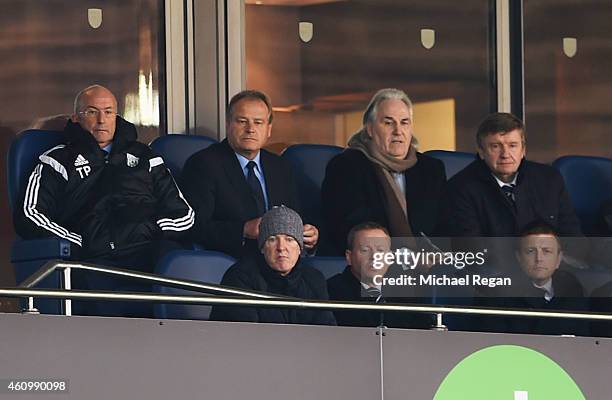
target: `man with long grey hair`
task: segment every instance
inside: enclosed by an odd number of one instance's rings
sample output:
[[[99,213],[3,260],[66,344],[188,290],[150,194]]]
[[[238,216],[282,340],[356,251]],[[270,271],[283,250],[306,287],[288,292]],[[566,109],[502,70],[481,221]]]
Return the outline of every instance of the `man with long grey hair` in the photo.
[[[331,160],[327,167],[322,189],[322,205],[324,219],[336,253],[340,255],[346,247],[345,240],[350,229],[357,224],[367,221],[377,222],[388,229],[392,237],[410,237],[434,234],[442,217],[442,200],[446,181],[444,165],[439,161],[417,152],[415,139],[413,135],[413,110],[412,103],[406,94],[398,89],[389,88],[378,91],[372,98],[363,115],[363,127],[350,138],[347,149]]]

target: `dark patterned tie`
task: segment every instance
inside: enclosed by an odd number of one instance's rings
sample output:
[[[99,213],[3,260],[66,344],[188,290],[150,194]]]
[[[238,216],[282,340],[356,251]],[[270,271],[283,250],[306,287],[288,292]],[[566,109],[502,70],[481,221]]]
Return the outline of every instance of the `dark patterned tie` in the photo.
[[[376,298],[381,295],[381,291],[378,288],[374,287],[368,287],[365,291],[368,297],[371,297]]]
[[[256,202],[258,215],[259,216],[263,215],[266,211],[263,191],[261,185],[261,183],[257,177],[254,170],[257,164],[253,161],[249,161],[247,164],[248,171],[247,178],[247,182],[250,188],[252,194]]]
[[[367,297],[374,299],[374,303],[379,304],[385,303],[385,300],[382,294],[381,290],[375,287],[369,287],[365,290]],[[385,317],[383,311],[379,312],[379,326],[384,326]]]
[[[369,287],[365,290],[367,297],[369,297],[375,299],[375,303],[379,303],[383,302],[383,298],[382,295],[381,290],[375,287]]]
[[[511,204],[513,206],[515,206],[515,192],[514,194],[515,185],[509,184],[505,185],[504,184],[501,188],[504,194]]]

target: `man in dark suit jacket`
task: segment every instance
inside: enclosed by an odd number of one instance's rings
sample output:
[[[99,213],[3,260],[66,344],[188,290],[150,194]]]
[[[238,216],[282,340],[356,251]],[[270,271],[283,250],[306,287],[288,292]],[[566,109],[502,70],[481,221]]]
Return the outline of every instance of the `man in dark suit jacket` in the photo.
[[[581,236],[580,225],[572,206],[562,178],[557,170],[549,166],[525,160],[525,135],[523,122],[513,115],[506,113],[495,113],[488,116],[481,124],[477,131],[478,158],[449,181],[449,208],[450,216],[446,230],[450,236],[476,237],[481,236],[515,236],[529,223],[535,220],[542,220],[551,225],[563,236]]]
[[[195,240],[207,249],[221,251],[236,257],[253,252],[258,252],[255,242],[258,236],[261,217],[271,207],[281,204],[300,211],[297,193],[290,165],[281,158],[263,149],[271,134],[273,113],[270,100],[264,93],[256,91],[243,91],[233,97],[228,105],[227,138],[220,143],[211,146],[193,155],[186,163],[183,173],[183,182],[185,186],[185,194],[196,210]],[[318,229],[307,223],[304,227],[304,245],[307,250],[313,248],[318,240]]]
[[[560,240],[554,228],[542,221],[536,221],[527,225],[516,242],[515,259],[520,267],[520,271],[514,271],[512,286],[495,288],[486,293],[487,297],[480,297],[477,302],[483,305],[510,308],[548,310],[555,311],[587,311],[590,303],[584,297],[584,290],[581,284],[570,272],[559,269],[563,254]],[[547,334],[567,334],[588,335],[589,327],[587,322],[553,318],[494,317],[496,318],[483,318],[485,330],[490,330],[514,333]]]
[[[417,152],[412,130],[412,103],[405,93],[397,89],[381,89],[372,99],[363,116],[363,128],[350,139],[347,150],[333,158],[328,164],[322,188],[322,212],[327,229],[333,242],[334,254],[341,255],[345,251],[347,234],[352,227],[365,221],[374,221],[387,228],[393,237],[418,237],[422,234],[432,235],[443,218],[441,206],[446,184],[445,170],[442,162]]]
[[[366,222],[357,225],[350,230],[347,240],[348,245],[345,255],[348,265],[344,271],[328,279],[327,284],[330,299],[340,301],[358,301],[374,303],[391,302],[406,302],[415,303],[422,302],[422,299],[412,297],[392,298],[385,298],[386,290],[380,283],[380,278],[396,272],[386,264],[379,268],[375,268],[374,262],[374,253],[389,252],[391,248],[391,242],[388,232],[382,225],[372,222]],[[382,313],[358,310],[352,311],[335,310],[334,314],[338,325],[347,326],[359,326],[372,327],[382,325],[389,327],[406,328],[429,328],[433,325],[432,315],[399,313]]]

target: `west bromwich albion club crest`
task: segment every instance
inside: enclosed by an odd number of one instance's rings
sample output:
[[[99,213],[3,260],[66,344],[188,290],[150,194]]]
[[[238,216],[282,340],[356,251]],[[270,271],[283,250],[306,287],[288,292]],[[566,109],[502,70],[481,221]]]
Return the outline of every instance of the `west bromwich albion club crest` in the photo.
[[[127,153],[127,166],[130,167],[135,167],[137,166],[139,162],[139,158],[129,153]]]

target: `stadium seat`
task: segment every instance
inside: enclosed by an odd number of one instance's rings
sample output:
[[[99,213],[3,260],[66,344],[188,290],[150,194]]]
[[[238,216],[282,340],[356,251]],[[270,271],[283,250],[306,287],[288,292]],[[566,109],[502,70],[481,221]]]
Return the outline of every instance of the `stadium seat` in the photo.
[[[150,143],[151,148],[162,156],[165,163],[176,179],[180,178],[184,165],[191,155],[217,142],[216,140],[206,136],[172,134],[168,134],[157,138]]]
[[[321,218],[320,214],[321,202],[320,195],[322,182],[325,176],[325,170],[328,163],[334,156],[342,152],[343,148],[331,145],[303,144],[290,145],[282,154],[282,157],[288,161],[293,167],[294,172],[296,176],[296,181],[298,189],[298,194],[302,207],[303,218],[309,223],[319,226],[321,225]]]
[[[12,143],[9,149],[6,168],[9,206],[12,212],[27,184],[29,176],[38,162],[39,155],[65,141],[63,133],[58,131],[31,129],[20,133]],[[11,250],[11,262],[14,266],[17,285],[36,271],[46,262],[53,259],[70,259],[73,249],[69,241],[55,237],[31,240],[23,240],[19,239],[13,243]],[[36,303],[36,307],[43,313],[60,313],[60,302],[56,300],[41,300]],[[52,288],[60,287],[60,274],[56,272],[41,282],[37,287]]]
[[[324,276],[326,280],[339,273],[343,272],[347,264],[345,257],[335,257],[317,256],[312,257],[303,257],[301,261],[302,265],[315,268],[319,270]]]
[[[316,226],[319,230],[319,242],[317,253],[321,255],[331,254],[331,250],[327,247],[329,243],[327,236],[326,228],[323,223],[321,215],[321,188],[328,162],[336,155],[343,151],[342,147],[330,145],[306,144],[297,144],[289,146],[281,155],[292,165],[295,176],[299,198],[302,210],[302,216],[305,222]]]
[[[598,222],[600,208],[603,202],[612,198],[612,159],[600,157],[578,156],[563,156],[553,162],[553,166],[559,170],[565,181],[566,187],[577,215],[581,222],[583,232],[588,235],[595,235],[599,233]]]
[[[25,188],[28,179],[31,173],[38,162],[38,156],[51,148],[63,143],[65,140],[63,132],[46,130],[30,129],[22,132],[16,136],[9,149],[7,160],[7,181],[9,200],[9,205],[12,211],[21,192]]]
[[[225,272],[236,262],[234,258],[219,252],[200,250],[201,251],[182,250],[169,253],[157,264],[156,274],[168,277],[218,284],[220,283]],[[210,306],[182,304],[156,304],[154,308],[154,314],[156,318],[208,320],[211,310]],[[199,295],[203,293],[169,287],[159,286],[154,286],[154,292],[168,294],[187,294]]]
[[[475,160],[475,154],[473,153],[451,151],[439,150],[431,150],[425,152],[425,154],[432,157],[440,160],[444,163],[447,179],[449,179],[473,161]]]

